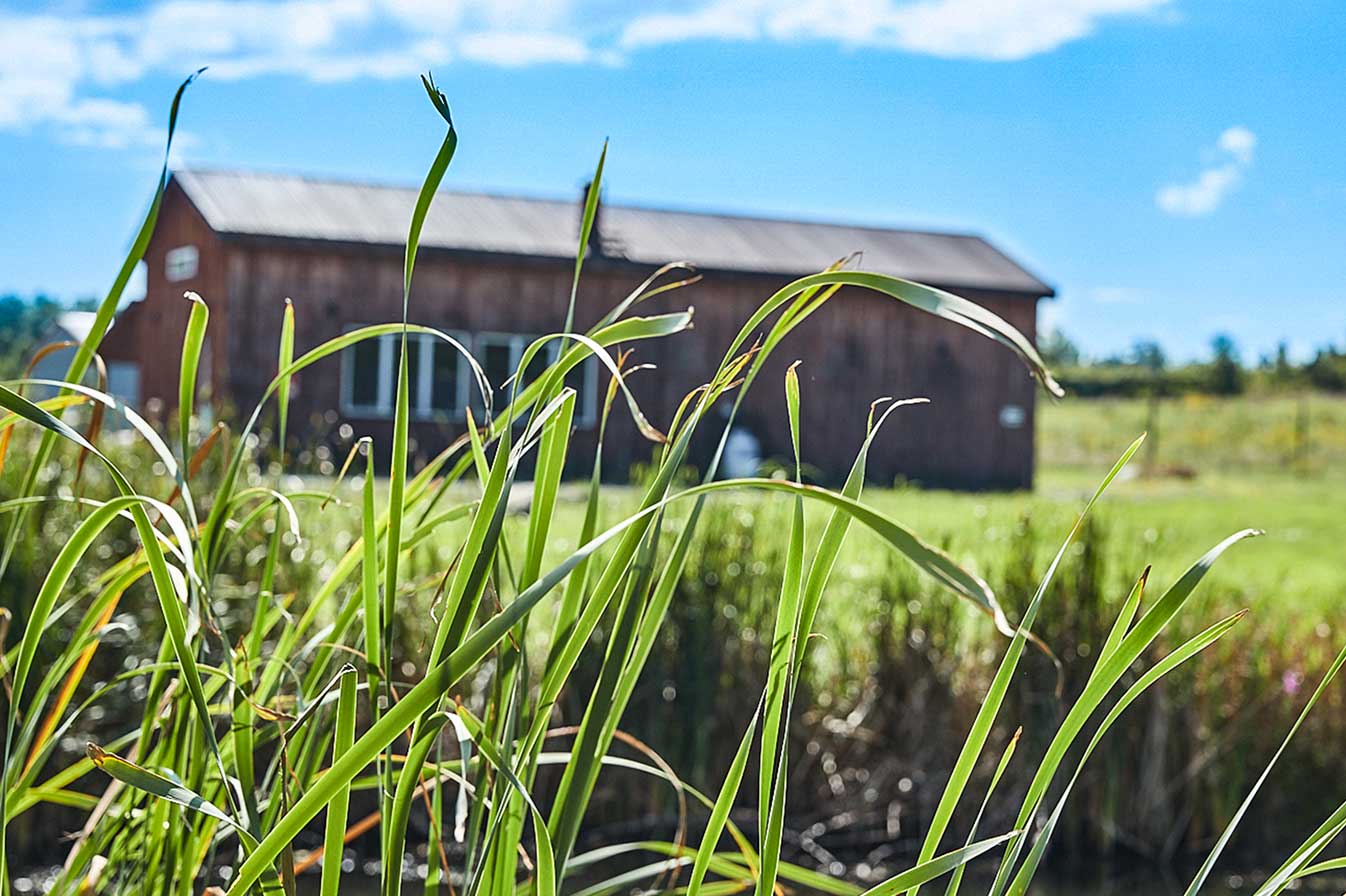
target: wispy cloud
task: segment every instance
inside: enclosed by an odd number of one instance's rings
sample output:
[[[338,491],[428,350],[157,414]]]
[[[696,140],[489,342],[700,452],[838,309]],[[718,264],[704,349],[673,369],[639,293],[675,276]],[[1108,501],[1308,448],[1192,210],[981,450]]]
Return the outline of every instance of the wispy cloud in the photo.
[[[1166,185],[1158,190],[1155,197],[1156,204],[1163,211],[1173,216],[1198,217],[1212,214],[1240,183],[1245,173],[1253,164],[1257,141],[1256,135],[1248,128],[1240,125],[1228,128],[1220,135],[1212,154],[1213,158],[1192,181]]]
[[[1172,0],[697,0],[633,6],[612,0],[503,0],[485,5],[448,0],[151,0],[136,10],[63,16],[0,11],[0,130],[50,134],[69,142],[124,146],[159,141],[146,109],[121,95],[124,90],[151,75],[178,75],[207,64],[213,78],[240,79],[285,73],[318,82],[397,78],[460,60],[509,67],[549,64],[613,64],[644,48],[696,40],[749,41],[817,41],[954,58],[999,61],[1024,59],[1090,36],[1108,20],[1154,14],[1169,8]]]
[[[1155,13],[1169,6],[1168,0],[919,0],[910,3],[887,0],[713,0],[684,9],[649,13],[636,17],[623,31],[620,45],[629,48],[699,39],[744,40],[825,40],[850,46],[894,49],[949,58],[1000,61],[1019,60],[1054,50],[1064,44],[1090,36],[1106,19]]]
[[[511,67],[548,63],[582,63],[590,61],[595,54],[583,40],[568,35],[544,32],[499,30],[479,32],[465,35],[458,46],[462,57],[469,60]]]

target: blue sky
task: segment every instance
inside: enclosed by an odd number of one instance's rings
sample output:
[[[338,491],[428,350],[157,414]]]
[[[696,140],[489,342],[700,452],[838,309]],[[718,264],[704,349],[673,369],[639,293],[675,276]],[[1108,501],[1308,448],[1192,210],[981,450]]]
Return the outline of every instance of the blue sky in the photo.
[[[1095,356],[1123,351],[1137,339],[1158,339],[1174,358],[1202,356],[1213,333],[1229,332],[1252,358],[1285,340],[1300,357],[1326,342],[1346,343],[1346,3],[1316,0],[1269,4],[1247,0],[700,0],[644,3],[538,0],[473,5],[455,0],[156,0],[134,4],[51,1],[0,3],[0,255],[0,292],[46,292],[65,299],[98,294],[111,279],[145,205],[158,167],[168,99],[182,75],[201,64],[212,67],[187,93],[177,163],[282,170],[417,183],[438,144],[440,126],[414,75],[430,67],[452,103],[462,142],[446,185],[558,196],[575,195],[608,135],[607,199],[621,201],[983,232],[1059,289],[1043,313]]]

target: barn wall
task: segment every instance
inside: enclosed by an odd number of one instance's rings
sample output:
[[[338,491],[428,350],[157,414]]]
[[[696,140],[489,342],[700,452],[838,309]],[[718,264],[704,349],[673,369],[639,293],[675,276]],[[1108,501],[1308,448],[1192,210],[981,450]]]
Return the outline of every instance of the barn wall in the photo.
[[[843,479],[863,438],[871,401],[881,397],[927,397],[932,403],[898,410],[874,444],[868,467],[871,480],[887,484],[902,478],[930,485],[970,488],[1024,488],[1032,484],[1034,383],[1020,361],[1007,349],[979,335],[871,291],[845,288],[776,349],[744,406],[745,422],[754,427],[768,455],[785,459],[790,449],[782,386],[786,368],[798,359],[801,394],[801,447],[805,462],[820,468],[824,482]],[[741,277],[718,284],[692,299],[697,308],[698,361],[714,363],[701,353],[719,355],[748,314],[777,284]],[[1035,301],[1021,296],[963,293],[1009,321],[1032,339],[1035,335]],[[1001,425],[1001,412],[1008,404],[1022,409],[1025,420],[1017,429]]]
[[[225,286],[225,257],[223,244],[176,184],[169,182],[158,221],[144,257],[146,268],[146,297],[123,310],[100,349],[105,358],[140,363],[140,406],[152,417],[166,420],[177,399],[181,360],[181,344],[192,306],[183,297],[187,290],[199,293],[208,305],[211,317],[198,378],[199,399],[220,396],[230,364],[226,345],[229,317],[228,298]],[[197,245],[200,260],[196,277],[169,283],[165,274],[166,253],[175,247]]]
[[[777,350],[746,402],[741,420],[757,434],[768,456],[785,458],[789,444],[782,392],[784,369],[800,358],[804,457],[829,482],[843,477],[863,436],[870,401],[881,396],[931,398],[932,405],[901,410],[876,443],[869,462],[872,480],[886,483],[902,478],[933,485],[984,488],[1026,488],[1032,482],[1034,385],[1012,352],[969,331],[874,294],[849,288],[837,296]],[[402,259],[398,249],[348,249],[272,241],[228,241],[225,274],[229,308],[227,390],[246,413],[275,371],[276,344],[285,296],[294,298],[299,352],[357,325],[400,320]],[[572,266],[564,261],[467,259],[444,252],[423,251],[417,265],[411,305],[411,320],[447,329],[543,333],[557,330],[563,321]],[[659,371],[638,373],[630,385],[655,426],[664,426],[686,392],[707,380],[748,314],[782,282],[768,277],[708,273],[704,282],[643,304],[641,313],[696,307],[694,331],[636,346],[634,361],[656,363]],[[300,375],[292,399],[292,427],[335,439],[340,422],[349,422],[355,435],[372,434],[385,453],[391,426],[386,420],[339,420],[340,362],[332,357]],[[587,266],[576,316],[580,327],[593,323],[648,273],[598,260]],[[616,476],[649,457],[651,445],[638,437],[619,405],[605,451],[605,467]],[[965,293],[1034,337],[1035,301],[1017,294]],[[441,424],[415,423],[412,433],[422,456],[441,447],[461,430]],[[1021,407],[1026,419],[1017,430],[1000,424],[1006,405]],[[582,434],[571,460],[587,465],[590,444]],[[713,446],[708,440],[696,446],[696,460],[704,462]]]

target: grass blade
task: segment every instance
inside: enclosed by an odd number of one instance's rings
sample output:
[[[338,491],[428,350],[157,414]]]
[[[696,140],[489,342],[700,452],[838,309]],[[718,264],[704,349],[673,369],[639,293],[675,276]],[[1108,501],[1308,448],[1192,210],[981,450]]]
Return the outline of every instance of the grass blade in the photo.
[[[971,846],[975,840],[976,834],[987,807],[1007,767],[1013,756],[1023,730],[1021,726],[1014,733],[1003,752],[991,779],[986,793],[970,828],[965,846]],[[956,869],[946,890],[946,896],[957,896],[966,867],[964,864]]]
[[[965,846],[935,858],[920,862],[912,868],[896,875],[864,892],[861,896],[891,896],[909,888],[915,888],[959,867],[1022,833],[1017,831],[1012,832]]]
[[[89,760],[98,768],[117,780],[164,800],[204,814],[233,828],[246,841],[251,835],[228,814],[198,794],[179,783],[152,772],[118,756],[107,752],[97,745],[90,743],[87,748]]]
[[[198,368],[209,318],[209,309],[204,301],[196,292],[187,292],[186,299],[192,304],[183,343],[180,367],[178,413],[178,422],[180,445],[180,461],[185,469],[192,455],[190,444],[191,421],[194,409]]]
[[[609,141],[605,140],[594,175],[588,186],[582,215],[579,239],[570,294],[563,332],[569,333],[574,328],[574,313],[583,262],[587,254],[598,209],[602,178]]]
[[[324,852],[320,890],[321,896],[336,896],[339,890],[342,861],[342,851],[348,811],[350,789],[348,785],[337,790],[328,806],[325,825]],[[333,739],[333,759],[349,750],[354,741],[356,717],[356,696],[357,676],[354,668],[348,666],[341,672],[336,724]]]
[[[1173,670],[1205,649],[1229,632],[1245,613],[1240,612],[1217,623],[1190,639],[1144,673],[1119,699],[1099,725],[1079,761],[1075,771],[1047,822],[1039,833],[1027,859],[1007,891],[1020,896],[1026,892],[1041,861],[1069,796],[1089,757],[1115,721],[1142,693]],[[1124,607],[1121,619],[1128,612]]]
[[[1346,661],[1346,647],[1343,646],[1275,753],[1264,769],[1224,830],[1211,851],[1198,870],[1184,896],[1194,896],[1204,884],[1261,787],[1310,712]]]
[[[750,721],[728,770],[714,805],[695,858],[692,872],[687,889],[688,896],[695,896],[700,891],[720,837],[728,820],[744,774],[761,708]]]
[[[1003,702],[1010,682],[1017,668],[1029,632],[1038,612],[1047,589],[1068,548],[1078,533],[1087,514],[1103,493],[1134,455],[1143,441],[1143,436],[1129,446],[1102,481],[1083,509],[1074,526],[1048,568],[1000,664],[976,716],[933,816],[919,855],[919,862],[928,861],[933,857],[962,796]],[[910,896],[920,891],[918,886],[911,890]]]

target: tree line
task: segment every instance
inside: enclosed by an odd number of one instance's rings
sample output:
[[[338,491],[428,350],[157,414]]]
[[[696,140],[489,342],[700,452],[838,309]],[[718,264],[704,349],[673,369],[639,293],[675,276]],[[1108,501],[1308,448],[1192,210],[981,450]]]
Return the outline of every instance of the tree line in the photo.
[[[1227,333],[1216,334],[1211,340],[1207,357],[1183,363],[1172,363],[1158,341],[1138,339],[1128,351],[1097,359],[1086,357],[1067,335],[1057,328],[1043,336],[1038,349],[1069,393],[1081,397],[1172,395],[1196,393],[1230,396],[1249,391],[1282,391],[1312,389],[1333,392],[1346,392],[1346,346],[1325,345],[1308,362],[1293,361],[1284,341],[1274,351],[1246,364],[1237,342]]]
[[[0,295],[0,378],[10,379],[22,376],[33,351],[44,341],[62,313],[69,311],[94,310],[96,303],[92,298],[68,305],[41,293],[28,299],[15,294]]]

